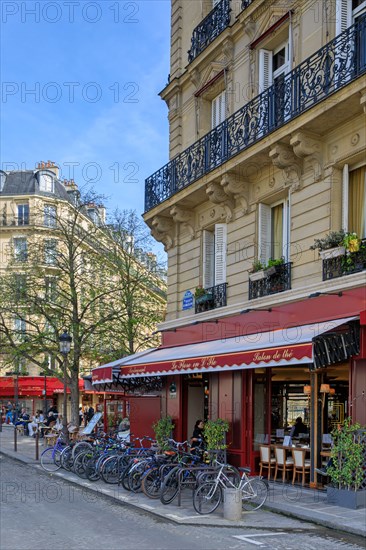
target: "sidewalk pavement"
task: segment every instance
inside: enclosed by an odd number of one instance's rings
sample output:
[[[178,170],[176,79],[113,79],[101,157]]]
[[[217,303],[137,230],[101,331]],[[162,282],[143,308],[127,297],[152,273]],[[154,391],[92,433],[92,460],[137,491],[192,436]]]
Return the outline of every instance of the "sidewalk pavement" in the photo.
[[[101,481],[93,482],[79,478],[76,474],[61,469],[51,475],[60,480],[75,484],[85,490],[92,491],[118,502],[132,506],[144,511],[180,524],[252,528],[257,529],[292,529],[300,527],[299,520],[360,536],[366,537],[366,509],[353,510],[328,504],[325,491],[314,490],[286,483],[270,482],[270,494],[263,508],[257,511],[243,513],[241,521],[231,521],[223,518],[222,504],[213,514],[203,516],[196,513],[192,504],[191,492],[184,491],[182,495],[181,506],[178,506],[176,498],[170,505],[165,506],[158,500],[148,499],[145,495],[126,492],[123,488],[115,485],[108,485]],[[18,451],[14,453],[14,430],[12,426],[4,425],[0,437],[0,454],[17,460],[38,469],[45,474],[40,464],[36,459],[35,439],[24,436],[17,436]],[[40,439],[39,456],[44,449]],[[281,521],[276,514],[282,514]]]

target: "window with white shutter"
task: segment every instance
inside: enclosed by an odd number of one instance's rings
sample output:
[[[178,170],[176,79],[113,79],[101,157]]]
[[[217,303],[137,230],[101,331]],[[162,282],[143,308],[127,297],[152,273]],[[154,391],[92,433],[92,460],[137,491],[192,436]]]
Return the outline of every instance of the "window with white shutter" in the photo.
[[[214,286],[214,269],[215,263],[214,259],[215,253],[215,236],[213,232],[204,229],[203,234],[203,284],[204,288],[208,288]]]
[[[212,0],[212,3],[213,7],[214,7],[222,0]]]
[[[338,35],[342,32],[346,30],[352,23],[352,0],[336,0],[336,35]]]
[[[272,205],[267,205],[260,202],[259,206],[258,233],[258,258],[261,263],[266,265],[270,259],[279,259],[284,256],[286,262],[289,261],[289,247],[290,237],[289,233],[290,223],[290,212],[288,198]]]
[[[226,266],[227,232],[227,224],[216,224],[214,231],[203,230],[203,284],[204,288],[208,288],[225,283],[226,281]]]
[[[215,279],[214,284],[218,285],[222,284],[226,282],[226,259],[227,237],[227,224],[216,224],[215,227]]]
[[[267,89],[268,87],[272,85],[273,81],[272,54],[273,56],[272,51],[267,50],[263,49],[259,49],[259,91],[260,93]]]
[[[226,93],[227,92],[223,91],[212,100],[211,107],[211,127],[214,128],[220,124],[225,120],[226,116]]]

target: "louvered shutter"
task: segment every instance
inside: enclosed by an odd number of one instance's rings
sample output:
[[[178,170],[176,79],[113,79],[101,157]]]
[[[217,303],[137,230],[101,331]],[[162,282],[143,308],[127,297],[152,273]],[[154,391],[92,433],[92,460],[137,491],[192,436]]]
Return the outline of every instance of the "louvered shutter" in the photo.
[[[214,256],[215,252],[214,248],[214,244],[215,237],[214,233],[206,230],[204,230],[203,233],[203,284],[204,288],[208,288],[214,286],[214,270],[215,260]]]
[[[342,228],[344,231],[348,231],[348,221],[349,199],[349,167],[346,163],[343,168],[342,177]]]
[[[273,81],[272,51],[261,49],[259,51],[259,91],[260,93],[267,89],[268,87],[272,85]]]
[[[226,116],[226,94],[224,90],[217,96],[212,100],[211,121],[211,127],[214,128],[224,121]]]
[[[215,227],[215,285],[222,284],[226,282],[226,260],[227,238],[227,224],[216,224]]]
[[[259,202],[258,239],[258,257],[262,264],[266,264],[270,258],[271,250],[271,208],[267,205]]]
[[[342,32],[346,30],[352,23],[352,0],[336,0],[336,35],[338,35]]]
[[[213,0],[212,4],[214,8],[221,0]]]

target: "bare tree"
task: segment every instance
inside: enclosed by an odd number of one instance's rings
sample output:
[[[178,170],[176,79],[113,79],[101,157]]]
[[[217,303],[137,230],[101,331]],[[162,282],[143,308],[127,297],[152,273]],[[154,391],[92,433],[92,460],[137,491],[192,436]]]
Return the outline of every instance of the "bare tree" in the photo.
[[[0,275],[0,342],[4,362],[18,363],[23,359],[35,365],[49,375],[55,375],[63,380],[63,357],[59,351],[59,336],[66,328],[72,337],[72,347],[67,363],[66,381],[71,393],[72,422],[78,425],[79,388],[78,383],[81,372],[103,362],[134,352],[145,342],[146,335],[154,331],[156,324],[163,316],[165,307],[164,286],[156,275],[134,256],[134,249],[126,245],[130,241],[140,243],[140,227],[135,213],[116,215],[111,225],[91,222],[87,215],[87,209],[92,205],[99,206],[101,198],[93,193],[88,193],[71,205],[62,200],[56,201],[51,227],[41,228],[42,222],[35,221],[33,232],[29,239],[26,257],[12,257],[7,269]]]

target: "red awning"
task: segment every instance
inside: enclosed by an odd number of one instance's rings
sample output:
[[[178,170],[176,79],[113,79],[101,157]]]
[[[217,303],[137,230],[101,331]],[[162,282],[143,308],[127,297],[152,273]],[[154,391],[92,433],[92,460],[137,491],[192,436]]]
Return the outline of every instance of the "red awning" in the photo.
[[[265,367],[287,366],[313,363],[313,339],[355,319],[351,317],[306,325],[287,327],[271,331],[200,343],[173,347],[162,347],[139,353],[105,365],[93,370],[92,374],[94,387],[104,383],[118,383],[122,379],[159,376],[171,374],[176,374],[210,372],[220,372],[229,370]]]
[[[0,397],[14,397],[15,393],[15,385],[18,384],[18,397],[40,397],[44,395],[43,393],[46,385],[46,395],[51,397],[56,393],[63,393],[64,389],[63,383],[55,377],[46,377],[46,382],[44,377],[19,376],[18,379],[11,377],[0,377]],[[79,390],[83,390],[84,385],[83,380],[79,380]],[[69,387],[68,389],[67,393],[70,393]]]

